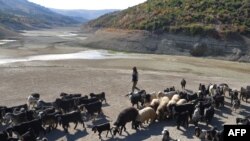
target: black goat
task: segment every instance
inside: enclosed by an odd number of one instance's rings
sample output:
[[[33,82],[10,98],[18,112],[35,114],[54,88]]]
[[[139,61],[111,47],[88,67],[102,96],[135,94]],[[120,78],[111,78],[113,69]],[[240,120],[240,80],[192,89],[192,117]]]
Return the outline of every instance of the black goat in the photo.
[[[170,140],[170,136],[169,132],[165,127],[162,132],[163,137],[162,140],[163,141],[169,141]]]
[[[185,92],[181,91],[179,94],[180,99],[186,99],[187,101],[187,95],[189,95]]]
[[[250,122],[248,118],[236,118],[236,124],[239,125],[237,124],[246,125],[250,125]]]
[[[0,141],[7,141],[8,139],[8,135],[6,131],[2,131],[4,132],[0,132]]]
[[[36,141],[36,137],[33,130],[31,129],[30,129],[20,137],[21,139],[21,141]]]
[[[168,92],[175,91],[175,87],[173,85],[172,87],[164,89],[164,92]]]
[[[241,103],[239,99],[234,99],[232,105],[233,110],[236,112],[237,111],[235,110],[240,108],[240,106]]]
[[[207,125],[210,123],[214,116],[215,111],[213,106],[209,106],[211,107],[205,109],[205,116],[204,117]]]
[[[200,93],[199,97],[203,97],[206,96],[207,92],[206,87],[205,85],[200,83],[199,85],[199,89]]]
[[[93,130],[95,134],[97,130],[98,132],[99,138],[101,138],[101,134],[103,131],[107,131],[107,132],[106,136],[107,138],[109,131],[112,136],[112,134],[111,127],[109,121],[108,123],[104,123],[102,124],[96,125],[93,127],[92,128],[92,132]]]
[[[102,92],[98,94],[91,93],[89,94],[91,98],[95,98],[94,97],[98,99],[102,102],[105,101],[105,103],[107,103],[106,100],[105,96],[105,92]]]
[[[48,141],[47,137],[46,139],[45,137],[40,140],[37,140],[33,130],[31,129],[30,128],[27,132],[20,137],[21,141]]]
[[[179,139],[175,140],[174,140],[170,138],[170,134],[168,130],[166,129],[168,128],[164,128],[162,132],[163,138],[162,136],[162,141],[181,141]]]
[[[12,137],[12,133],[14,132],[18,134],[20,136],[27,132],[30,128],[31,129],[33,130],[36,137],[38,137],[40,133],[40,132],[44,132],[42,133],[45,134],[45,131],[43,127],[42,126],[42,121],[38,119],[36,119],[31,121],[25,122],[24,122],[15,126],[7,128],[6,130],[9,134],[11,138]]]
[[[80,97],[82,98],[76,98],[74,101],[75,105],[80,106],[78,105],[83,105],[96,102],[100,100],[99,99],[94,97],[95,98],[91,98],[89,99],[85,97]]]
[[[66,99],[68,100],[60,99],[56,99],[56,102],[55,100],[54,104],[56,107],[58,109],[64,112],[65,113],[69,112],[78,108],[75,106],[75,102],[74,99]]]
[[[179,113],[177,113],[175,114],[177,126],[177,130],[178,128],[179,130],[181,125],[186,127],[187,129],[189,125],[188,120],[189,116],[189,112],[187,111]]]
[[[172,114],[179,113],[181,113],[187,111],[188,111],[189,117],[191,119],[192,119],[192,115],[195,109],[195,107],[193,103],[184,103],[186,104],[179,105],[175,105],[171,106],[174,108],[175,113]]]
[[[28,108],[27,104],[22,104],[24,105],[20,105],[11,107],[1,107],[0,111],[1,109],[1,115],[3,116],[7,113],[11,113],[22,110],[25,110],[23,111],[28,110]]]
[[[6,113],[4,117],[6,123],[10,123],[9,122],[13,125],[14,125],[24,122],[29,121],[27,119],[26,112],[21,112],[16,114],[14,113]]]
[[[208,108],[213,104],[209,101],[200,101],[198,104],[199,109],[200,107],[200,115],[203,117],[204,116],[205,108]]]
[[[216,96],[213,96],[215,107],[218,108],[220,106],[224,106],[224,96],[222,96],[218,94],[214,95]]]
[[[233,102],[235,99],[239,99],[238,94],[239,96],[238,91],[234,90],[236,91],[231,91],[233,92],[229,93],[231,98],[231,104],[233,104]]]
[[[144,104],[144,100],[146,97],[146,91],[144,90],[142,90],[137,93],[130,93],[129,96],[130,100],[132,104],[133,107],[136,103],[137,107],[138,109],[139,107],[138,103],[140,102],[142,107]]]
[[[213,141],[224,141],[224,129],[223,129],[219,131],[217,131],[215,138],[214,137]]]
[[[85,105],[81,105],[80,108],[81,110],[83,106],[84,108],[85,106],[86,111],[87,109],[87,114],[91,116],[93,116],[95,112],[96,113],[101,114],[102,112],[102,103],[99,101],[91,103]],[[95,118],[94,119],[95,121]]]
[[[187,100],[188,102],[191,101],[199,99],[198,98],[198,94],[196,93],[192,94],[187,94]]]
[[[53,102],[46,102],[42,100],[38,100],[37,103],[37,107],[34,109],[44,109],[53,108],[54,104]]]
[[[249,86],[246,88],[241,87],[240,94],[240,98],[243,102],[245,97],[246,104],[247,102],[250,97],[250,90],[249,88],[248,90]]]
[[[73,112],[62,115],[57,115],[57,119],[58,119],[60,126],[61,124],[65,132],[68,132],[69,124],[71,122],[75,123],[75,126],[74,128],[75,130],[78,124],[79,121],[83,126],[84,129],[86,130],[84,122],[82,118],[82,116],[80,112],[78,111],[73,111]]]
[[[51,114],[57,111],[56,110],[54,107],[50,107],[48,108],[47,106],[47,108],[40,110],[41,109],[37,110],[37,112],[39,117],[41,117],[48,114]]]
[[[81,94],[69,94],[62,92],[60,95],[62,99],[66,100],[70,99],[77,98],[81,97]]]
[[[201,139],[212,140],[214,140],[216,138],[217,130],[216,132],[217,128],[215,126],[213,129],[209,130],[205,130],[198,127],[195,127],[195,136]]]
[[[31,96],[37,99],[40,99],[40,94],[38,93],[32,93]]]
[[[120,136],[122,133],[123,128],[125,132],[126,131],[126,127],[125,126],[127,122],[131,122],[132,120],[132,128],[134,128],[134,124],[139,113],[138,110],[133,107],[128,107],[130,108],[127,108],[121,111],[117,118],[117,119],[114,123],[115,127],[116,126],[113,132],[114,132],[114,135],[119,132]]]
[[[43,127],[45,127],[47,124],[49,126],[49,130],[50,132],[53,128],[57,128],[58,122],[57,115],[59,115],[62,113],[60,112],[53,112],[55,113],[41,115],[40,119],[41,117]]]
[[[3,131],[4,132],[0,132],[0,141],[19,141],[19,139],[17,138],[9,138],[7,132]]]

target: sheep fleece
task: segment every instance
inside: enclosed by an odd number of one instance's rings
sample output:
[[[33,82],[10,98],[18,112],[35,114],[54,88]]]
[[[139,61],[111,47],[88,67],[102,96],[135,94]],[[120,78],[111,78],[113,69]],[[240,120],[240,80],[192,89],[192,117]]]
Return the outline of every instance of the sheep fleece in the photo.
[[[140,110],[139,113],[138,118],[137,116],[137,121],[139,121],[143,123],[146,121],[148,121],[150,118],[151,122],[155,120],[156,116],[156,113],[153,108],[149,107],[147,107],[145,108]]]

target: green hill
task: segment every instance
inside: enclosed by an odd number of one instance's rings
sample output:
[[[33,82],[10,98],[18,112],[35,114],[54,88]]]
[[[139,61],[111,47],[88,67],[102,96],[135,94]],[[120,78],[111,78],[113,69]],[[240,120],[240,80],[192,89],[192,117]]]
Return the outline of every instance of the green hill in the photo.
[[[102,28],[102,27],[109,28],[134,29],[153,31],[153,32],[160,33],[164,32],[183,33],[194,35],[199,34],[210,35],[218,37],[217,35],[221,36],[228,35],[235,33],[250,36],[250,0],[147,0],[146,2],[136,6],[127,9],[120,12],[116,12],[109,14],[103,16],[95,20],[89,22],[87,26]]]

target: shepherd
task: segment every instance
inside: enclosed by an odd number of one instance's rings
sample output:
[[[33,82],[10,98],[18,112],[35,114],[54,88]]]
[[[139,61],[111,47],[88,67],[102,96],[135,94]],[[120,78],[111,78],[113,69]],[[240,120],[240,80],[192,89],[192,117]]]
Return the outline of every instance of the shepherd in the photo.
[[[132,88],[132,92],[133,94],[135,89],[139,91],[140,89],[136,86],[138,81],[138,72],[136,67],[133,67],[132,80],[133,84]]]
[[[184,78],[181,80],[181,85],[182,89],[185,89],[186,81]]]

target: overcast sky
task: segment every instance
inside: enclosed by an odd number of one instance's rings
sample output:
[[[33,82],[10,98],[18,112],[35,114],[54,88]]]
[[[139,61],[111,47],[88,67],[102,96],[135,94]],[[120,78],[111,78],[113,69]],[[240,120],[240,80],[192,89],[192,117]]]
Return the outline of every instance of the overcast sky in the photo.
[[[146,1],[147,0],[28,0],[30,1],[49,8],[64,9],[90,9],[94,10],[99,9],[125,9],[129,7],[133,6]]]

